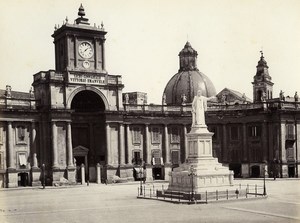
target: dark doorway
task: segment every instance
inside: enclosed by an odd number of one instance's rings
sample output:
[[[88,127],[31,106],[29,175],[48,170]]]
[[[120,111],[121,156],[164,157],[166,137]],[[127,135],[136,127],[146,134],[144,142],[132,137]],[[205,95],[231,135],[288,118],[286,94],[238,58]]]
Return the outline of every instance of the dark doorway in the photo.
[[[103,111],[105,110],[105,106],[103,101],[99,95],[92,91],[85,90],[76,94],[72,101],[71,105],[71,109],[73,109],[77,112],[88,112]]]
[[[163,179],[162,168],[158,167],[153,167],[155,168],[152,168],[153,179],[156,180],[162,180]]]
[[[229,164],[229,169],[233,171],[234,173],[234,178],[240,178],[241,176],[241,164]]]
[[[72,125],[71,123],[72,131],[72,143],[73,149],[80,146],[87,148],[89,151],[86,155],[82,156],[82,154],[74,153],[74,157],[76,161],[77,174],[76,179],[78,183],[82,180],[80,168],[81,164],[85,164],[85,172],[86,180],[94,182],[96,181],[96,167],[97,163],[106,164],[106,137],[105,120],[105,116],[104,112],[106,108],[103,99],[98,94],[91,90],[84,90],[77,93],[73,98],[71,103],[72,115]],[[100,175],[105,176],[106,174]]]
[[[251,169],[251,177],[257,178],[260,177],[260,167],[256,165],[254,166],[252,166]]]
[[[81,165],[84,164],[85,166],[85,157],[83,156],[76,156],[74,157],[76,161],[76,180],[77,182],[81,182]]]
[[[18,186],[22,186],[24,187],[28,186],[28,173],[19,173],[18,176]]]
[[[289,165],[288,168],[288,176],[291,177],[295,177],[295,166],[293,165]]]
[[[257,101],[259,101],[260,103],[262,96],[262,90],[258,90],[257,93]]]

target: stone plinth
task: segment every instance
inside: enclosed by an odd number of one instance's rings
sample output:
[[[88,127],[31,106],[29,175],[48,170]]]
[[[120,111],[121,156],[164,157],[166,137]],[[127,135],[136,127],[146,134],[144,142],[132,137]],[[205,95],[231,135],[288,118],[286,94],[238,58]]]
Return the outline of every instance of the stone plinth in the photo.
[[[188,157],[187,162],[174,169],[171,173],[170,177],[168,190],[180,191],[184,192],[188,192],[192,191],[192,185],[195,193],[199,192],[205,188],[209,187],[224,186],[229,186],[233,184],[233,171],[230,171],[228,167],[223,166],[222,164],[218,163],[217,159],[212,157],[212,135],[214,134],[208,131],[206,125],[202,125],[200,126],[193,126],[191,132],[187,134],[188,148]],[[193,169],[193,177],[192,179],[191,169]]]
[[[7,187],[10,188],[18,187],[18,173],[15,169],[9,168],[8,167],[7,174],[8,180]]]
[[[67,167],[67,176],[69,184],[76,184],[76,167],[72,166],[68,166],[70,167]]]
[[[32,186],[39,186],[43,185],[41,183],[41,169],[37,167],[32,167],[31,172]]]
[[[55,186],[68,185],[68,181],[65,177],[66,173],[66,169],[52,168],[52,179],[53,177],[52,185]]]

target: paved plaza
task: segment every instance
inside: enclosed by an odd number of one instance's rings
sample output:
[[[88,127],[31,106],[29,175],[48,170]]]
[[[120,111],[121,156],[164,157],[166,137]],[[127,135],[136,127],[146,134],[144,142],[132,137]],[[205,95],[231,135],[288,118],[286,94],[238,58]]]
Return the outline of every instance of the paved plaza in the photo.
[[[223,222],[300,222],[300,190],[299,186],[300,180],[296,179],[278,179],[274,182],[271,178],[266,180],[267,186],[268,197],[264,199],[237,200],[228,202],[217,202],[206,204],[188,205],[176,204],[153,200],[137,199],[138,182],[125,184],[101,185],[91,184],[88,186],[81,186],[54,188],[47,188],[44,190],[40,188],[4,189],[0,189],[0,223],[13,223],[18,222],[31,223],[35,222],[42,223],[60,223],[69,222],[73,223],[80,222],[90,223],[131,222],[131,223],[140,222],[144,223],[149,222]],[[236,180],[235,184],[262,184],[262,179],[257,180]],[[155,188],[161,188],[162,184],[166,187],[168,183],[155,183]],[[145,184],[152,186],[150,182]]]

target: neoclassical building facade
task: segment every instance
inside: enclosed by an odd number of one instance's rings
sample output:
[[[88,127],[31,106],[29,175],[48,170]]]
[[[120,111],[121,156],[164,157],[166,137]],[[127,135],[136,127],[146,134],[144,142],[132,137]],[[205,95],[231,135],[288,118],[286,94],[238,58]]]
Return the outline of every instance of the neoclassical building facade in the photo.
[[[90,25],[82,5],[74,24],[66,22],[60,27],[56,27],[53,34],[55,49],[55,70],[42,71],[34,74],[33,89],[28,93],[14,91],[8,84],[5,90],[0,90],[0,187],[39,186],[44,182],[49,185],[75,184],[82,181],[97,182],[119,182],[139,179],[139,173],[142,169],[146,180],[168,179],[170,170],[187,160],[187,142],[186,135],[191,129],[191,103],[199,88],[206,97],[217,95],[217,99],[209,104],[206,114],[206,121],[210,131],[214,132],[213,141],[213,152],[220,162],[234,170],[236,177],[263,177],[263,168],[267,166],[268,174],[283,177],[298,177],[298,161],[300,157],[298,151],[300,111],[297,96],[273,98],[273,85],[263,53],[259,60],[253,82],[253,101],[239,92],[226,88],[217,94],[213,84],[205,74],[201,73],[197,67],[197,53],[188,41],[179,55],[179,70],[166,85],[160,106],[147,103],[147,94],[143,92],[123,92],[122,76],[109,74],[106,69],[105,52],[105,31],[103,26],[97,27]]]

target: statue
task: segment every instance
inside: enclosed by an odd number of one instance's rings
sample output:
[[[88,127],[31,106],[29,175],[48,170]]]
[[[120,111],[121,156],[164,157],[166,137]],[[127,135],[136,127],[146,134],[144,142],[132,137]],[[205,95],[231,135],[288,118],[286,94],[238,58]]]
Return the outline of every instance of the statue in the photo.
[[[10,98],[11,96],[11,86],[10,85],[6,85],[6,89],[5,93],[6,97]]]
[[[295,102],[298,102],[299,98],[298,93],[297,95],[297,91],[296,90],[294,97]]]
[[[162,103],[164,105],[166,105],[166,94],[165,93],[163,94]]]
[[[283,101],[285,100],[284,93],[281,89],[279,96],[280,100],[284,100]]]
[[[187,100],[187,98],[185,94],[182,94],[181,99],[182,97],[182,105],[185,105]]]
[[[247,102],[246,96],[244,92],[242,96],[243,104],[246,104]]]
[[[30,97],[30,98],[34,98],[34,91],[32,87],[31,87],[29,91]]]
[[[129,95],[126,93],[124,97],[125,97],[125,104],[129,104]]]
[[[228,97],[224,94],[222,94],[221,98],[221,102],[224,106],[226,103],[226,99]]]
[[[267,95],[266,97],[266,92],[264,91],[262,91],[261,100],[262,102],[266,101]]]
[[[212,97],[207,98],[207,97],[201,95],[203,91],[199,90],[198,89],[197,94],[194,98],[192,104],[192,127],[201,126],[206,125],[205,120],[205,112],[207,109],[207,101],[208,101],[215,98],[214,96]]]

